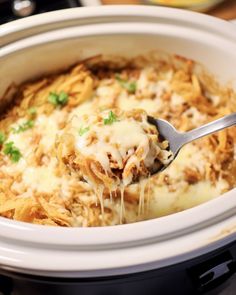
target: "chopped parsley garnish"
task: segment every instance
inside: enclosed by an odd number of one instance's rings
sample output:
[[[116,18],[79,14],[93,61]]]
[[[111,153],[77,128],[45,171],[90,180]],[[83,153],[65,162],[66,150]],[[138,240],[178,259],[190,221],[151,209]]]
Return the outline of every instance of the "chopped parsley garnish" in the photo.
[[[22,155],[18,148],[14,146],[14,142],[7,142],[9,143],[5,143],[4,146],[3,152],[4,154],[9,156],[12,162],[17,163],[20,159],[22,156]]]
[[[4,133],[0,132],[0,145],[2,145],[6,139],[6,137]]]
[[[124,80],[118,75],[115,76],[116,79],[122,87],[126,89],[129,93],[134,93],[136,92],[137,86],[136,82],[129,82],[125,80]]]
[[[37,111],[36,107],[32,107],[28,109],[28,114],[32,116],[35,116],[37,112]]]
[[[105,125],[109,125],[113,124],[113,123],[118,121],[117,118],[117,117],[111,110],[108,115],[108,116],[109,117],[104,119],[104,123]]]
[[[56,93],[52,92],[51,92],[48,97],[48,101],[53,104],[56,105],[58,105],[58,95]]]
[[[128,84],[127,83],[126,87],[129,93],[135,93],[136,92],[136,88],[137,88],[136,82],[132,82]]]
[[[14,134],[18,133],[23,132],[34,127],[34,121],[32,120],[27,120],[27,121],[21,124],[15,128],[12,128],[13,133],[16,133]]]
[[[89,131],[90,128],[88,127],[82,128],[84,127],[80,127],[79,132],[80,137],[81,136],[85,134],[85,133]]]
[[[63,106],[67,104],[68,100],[68,94],[63,91],[59,92],[61,93],[50,92],[49,96],[48,97],[48,101],[51,103],[56,106]]]

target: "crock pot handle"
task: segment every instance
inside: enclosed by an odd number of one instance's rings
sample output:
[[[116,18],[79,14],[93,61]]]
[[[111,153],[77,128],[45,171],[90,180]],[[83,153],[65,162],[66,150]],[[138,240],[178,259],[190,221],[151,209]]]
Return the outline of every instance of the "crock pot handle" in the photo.
[[[199,294],[203,294],[219,287],[227,281],[232,275],[236,273],[236,262],[232,256],[229,251],[228,251],[214,257],[213,258],[195,266],[188,270],[188,273],[193,283]]]
[[[0,294],[3,295],[10,295],[13,289],[13,287],[12,280],[9,278],[5,276],[1,275],[0,276]]]

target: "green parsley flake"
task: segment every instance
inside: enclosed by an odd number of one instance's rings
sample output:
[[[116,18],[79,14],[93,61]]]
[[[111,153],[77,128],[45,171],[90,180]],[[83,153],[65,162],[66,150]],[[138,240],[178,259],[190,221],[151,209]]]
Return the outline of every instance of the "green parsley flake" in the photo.
[[[48,102],[49,102],[54,105],[57,106],[58,104],[58,95],[56,93],[52,92],[51,92],[48,97]]]
[[[136,88],[137,88],[136,82],[130,82],[132,83],[128,83],[126,86],[126,90],[127,89],[129,93],[135,93],[136,92]]]
[[[68,94],[63,91],[62,90],[59,94],[58,99],[59,104],[63,105],[67,104],[68,100]]]
[[[54,92],[50,92],[49,96],[48,97],[48,101],[52,104],[56,106],[63,106],[67,104],[68,100],[68,94],[63,91],[62,91],[58,94]]]
[[[108,115],[108,116],[109,117],[104,119],[104,123],[105,125],[109,125],[113,124],[113,123],[118,121],[117,118],[117,117],[111,110]]]
[[[12,162],[17,163],[20,159],[22,156],[22,155],[18,148],[14,146],[14,142],[7,142],[9,143],[5,143],[4,146],[3,152],[4,154],[9,156]]]
[[[28,109],[28,114],[32,116],[35,116],[37,112],[37,111],[36,107],[32,107]]]
[[[90,128],[88,127],[82,128],[84,127],[80,127],[79,131],[79,135],[82,136],[87,132],[88,132]]]
[[[126,89],[129,93],[134,94],[136,91],[137,87],[137,83],[135,82],[129,82],[125,80],[124,80],[118,75],[115,76],[116,79],[122,87]]]
[[[34,127],[34,121],[32,120],[27,120],[27,121],[22,124],[21,124],[15,128],[12,128],[13,133],[15,134],[23,132]]]
[[[4,133],[0,132],[0,145],[2,145],[6,139],[6,137]]]

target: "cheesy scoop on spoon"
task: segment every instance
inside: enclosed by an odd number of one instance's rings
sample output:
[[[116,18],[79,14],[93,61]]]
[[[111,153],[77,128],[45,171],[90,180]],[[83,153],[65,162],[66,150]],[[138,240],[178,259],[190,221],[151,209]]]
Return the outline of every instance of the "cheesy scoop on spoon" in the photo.
[[[61,158],[66,165],[72,171],[78,171],[79,177],[87,182],[96,189],[100,187],[108,189],[110,192],[114,191],[118,188],[127,186],[151,175],[152,171],[156,171],[169,164],[172,159],[172,152],[168,150],[168,142],[165,140],[161,140],[156,127],[148,122],[146,113],[142,110],[135,110],[127,112],[122,112],[119,110],[116,109],[112,110],[108,110],[89,116],[85,115],[81,117],[74,116],[65,129],[60,141],[59,148]]]

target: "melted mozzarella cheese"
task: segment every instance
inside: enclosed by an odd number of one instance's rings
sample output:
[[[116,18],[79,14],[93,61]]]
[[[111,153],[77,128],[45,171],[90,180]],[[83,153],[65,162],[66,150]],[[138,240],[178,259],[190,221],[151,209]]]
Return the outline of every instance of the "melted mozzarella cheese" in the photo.
[[[69,115],[68,120],[69,122],[72,118],[77,117],[81,117],[81,116],[90,114],[95,111],[94,110],[94,109],[92,101],[90,100],[91,101],[86,101],[82,104],[72,109]]]
[[[163,185],[162,187],[156,186],[154,188],[154,193],[150,203],[150,218],[153,218],[175,213],[198,205],[208,201],[222,194],[222,190],[228,189],[228,184],[224,179],[219,179],[214,187],[210,181],[204,180],[190,186],[186,183],[180,182],[176,191],[169,191],[168,187]]]
[[[156,98],[152,100],[148,99],[145,99],[145,98],[141,100],[135,98],[135,96],[131,95],[127,95],[127,93],[126,92],[122,92],[122,93],[118,98],[118,107],[123,110],[132,110],[136,108],[137,109],[141,109],[145,110],[149,115],[154,114],[162,109],[163,104],[160,98]]]
[[[46,166],[28,167],[24,170],[23,175],[23,180],[24,184],[39,192],[43,192],[48,193],[53,191],[59,187],[61,183],[61,179],[55,175],[55,171],[56,159],[52,159],[49,164],[49,165]]]
[[[153,81],[148,78],[151,73],[152,75],[153,69],[154,68],[147,68],[142,70],[139,78],[137,82],[137,91],[143,92],[144,94],[153,95],[156,97],[160,97],[165,91],[169,90],[170,85],[169,83],[169,79],[161,80],[157,81]]]
[[[173,93],[171,97],[171,105],[174,106],[178,106],[183,104],[184,102],[184,101],[183,97],[175,93]]]
[[[182,173],[185,168],[188,167],[194,167],[198,169],[200,173],[204,173],[205,168],[206,160],[204,156],[195,145],[190,143],[182,148],[176,158],[173,162],[165,171],[166,175],[167,173],[171,179],[180,179],[183,177]],[[208,156],[211,156],[209,151]]]
[[[191,119],[192,123],[196,126],[198,126],[202,124],[206,121],[207,116],[204,114],[200,113],[197,109],[198,108],[192,107],[190,107],[186,112],[185,110],[184,115],[191,117]]]
[[[38,145],[33,143],[32,139],[35,134],[39,134],[41,137],[39,144],[43,146],[44,153],[50,153],[50,150],[54,147],[56,138],[60,133],[59,127],[58,126],[64,117],[63,111],[56,110],[49,116],[42,114],[35,119],[34,127],[23,132],[15,133],[10,133],[7,140],[9,142],[14,142],[14,146],[18,148],[22,155],[21,159],[16,163],[12,163],[10,159],[6,156],[7,161],[8,163],[1,168],[3,172],[9,174],[22,173],[22,181],[15,184],[13,188],[19,192],[23,190],[23,188],[28,187],[39,192],[49,193],[60,187],[61,183],[61,179],[55,175],[55,170],[57,162],[56,158],[51,157],[50,162],[45,165],[39,166],[31,165],[30,161],[27,160],[29,156],[33,156]],[[26,121],[25,119],[19,119],[12,127],[14,128]]]
[[[62,112],[64,111],[55,110],[50,116],[42,115],[38,116],[38,117],[35,123],[35,127],[38,133],[43,135],[40,141],[40,144],[42,144],[45,152],[49,151],[54,147],[55,143],[56,137],[60,135],[59,125],[61,121],[65,118],[66,113]]]
[[[16,147],[27,157],[32,151],[31,141],[32,139],[32,131],[31,129],[25,130],[27,131],[17,133],[11,132],[8,137],[7,142],[13,142]],[[23,123],[27,121],[24,119],[19,119],[10,127],[12,128],[16,128]]]
[[[122,169],[123,163],[123,159],[126,155],[129,149],[140,146],[148,146],[148,138],[141,126],[137,122],[129,120],[122,120],[110,125],[95,126],[90,129],[92,130],[83,136],[78,136],[76,146],[77,148],[82,154],[95,157],[102,165],[105,170],[110,171],[110,165],[108,155],[112,155],[112,157],[118,164]],[[91,132],[95,132],[96,136],[98,139],[96,143],[88,146],[86,139],[90,136]]]

